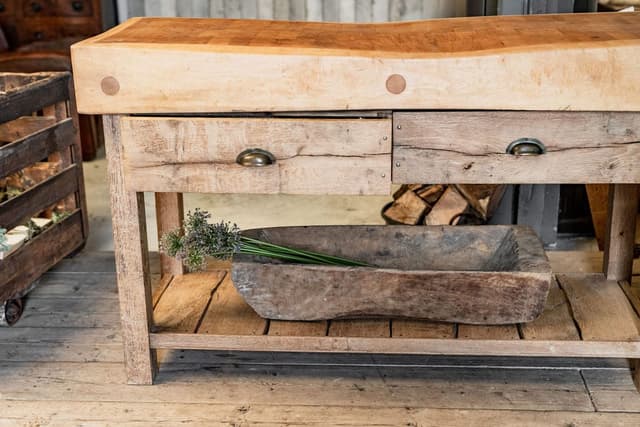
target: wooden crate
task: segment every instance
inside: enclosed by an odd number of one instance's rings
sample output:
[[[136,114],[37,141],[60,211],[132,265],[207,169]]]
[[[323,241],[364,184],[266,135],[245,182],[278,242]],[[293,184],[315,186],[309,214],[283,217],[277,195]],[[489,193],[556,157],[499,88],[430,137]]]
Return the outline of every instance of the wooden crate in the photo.
[[[86,240],[88,228],[81,159],[81,150],[77,130],[77,117],[69,73],[40,73],[30,74],[0,73],[0,192],[0,227],[14,233],[19,232],[21,225],[27,235],[33,235],[26,240],[15,239],[13,246],[3,252],[0,261],[0,307],[4,307],[6,301],[22,297],[34,281],[59,261],[82,246]],[[43,227],[33,233],[34,226],[23,227],[34,222]]]

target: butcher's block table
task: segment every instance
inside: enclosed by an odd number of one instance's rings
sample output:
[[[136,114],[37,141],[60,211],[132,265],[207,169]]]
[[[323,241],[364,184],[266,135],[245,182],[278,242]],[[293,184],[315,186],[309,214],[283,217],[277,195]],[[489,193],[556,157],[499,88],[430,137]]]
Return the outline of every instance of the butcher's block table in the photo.
[[[156,370],[155,350],[165,348],[269,351],[508,356],[605,357],[640,359],[638,317],[640,288],[631,284],[634,234],[640,172],[640,13],[471,18],[378,24],[295,23],[278,21],[148,18],[134,19],[71,48],[79,113],[104,115],[122,326],[129,383],[151,384]],[[259,318],[236,294],[225,271],[186,274],[174,260],[162,258],[162,279],[153,286],[149,272],[143,192],[156,192],[159,233],[177,227],[182,220],[182,193],[388,194],[393,183],[611,183],[608,233],[602,274],[558,274],[542,316],[532,323],[489,327],[397,320],[314,322],[278,322]],[[247,149],[264,149],[276,162],[266,167],[241,166],[235,159]],[[269,155],[260,150],[255,156],[268,161]]]

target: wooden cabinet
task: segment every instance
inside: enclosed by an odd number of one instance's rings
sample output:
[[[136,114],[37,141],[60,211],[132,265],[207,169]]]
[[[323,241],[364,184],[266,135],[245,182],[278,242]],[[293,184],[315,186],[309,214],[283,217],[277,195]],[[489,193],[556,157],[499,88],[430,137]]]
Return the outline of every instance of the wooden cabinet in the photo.
[[[61,38],[82,38],[99,33],[102,29],[102,20],[100,10],[100,0],[0,0],[0,25],[5,33],[11,47],[15,49],[20,46],[34,42],[42,42],[55,40]]]
[[[134,19],[107,33],[71,47],[80,112],[104,115],[116,257],[128,382],[151,384],[156,369],[155,349],[176,348],[258,351],[572,357],[615,357],[640,359],[640,291],[630,282],[639,184],[640,85],[636,79],[640,52],[640,14],[518,16],[365,25],[228,20]],[[163,278],[152,285],[149,269],[143,191],[156,191],[159,233],[181,226],[183,191],[320,194],[367,194],[391,191],[391,183],[554,183],[597,182],[611,184],[609,227],[602,273],[557,274],[545,310],[537,320],[524,324],[484,326],[400,319],[343,320],[326,322],[286,322],[259,318],[240,298],[225,270],[185,275],[181,267],[163,258]],[[251,170],[235,163],[239,153],[256,147],[271,152],[276,163]]]

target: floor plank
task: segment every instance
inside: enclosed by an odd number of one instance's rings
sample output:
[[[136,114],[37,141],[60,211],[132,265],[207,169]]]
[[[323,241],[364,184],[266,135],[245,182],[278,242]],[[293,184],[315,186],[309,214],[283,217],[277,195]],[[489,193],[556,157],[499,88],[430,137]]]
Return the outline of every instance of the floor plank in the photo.
[[[0,365],[0,375],[4,380],[2,399],[8,400],[40,400],[130,402],[155,402],[237,404],[334,406],[348,402],[349,406],[370,406],[372,402],[384,402],[385,407],[411,407],[564,410],[593,411],[592,405],[579,372],[535,369],[507,370],[495,369],[441,368],[334,367],[282,366],[225,366],[194,369],[164,365],[153,387],[132,387],[124,384],[124,373],[121,364],[89,363],[13,363]],[[214,392],[223,389],[224,393]]]
[[[526,411],[516,412],[496,410],[478,410],[474,411],[424,408],[397,408],[334,406],[325,407],[282,405],[225,405],[199,404],[117,403],[104,402],[86,403],[60,401],[44,402],[29,402],[13,401],[6,404],[0,423],[20,420],[45,425],[64,425],[81,417],[85,422],[110,422],[115,423],[138,422],[180,424],[207,423],[218,422],[228,425],[263,425],[269,423],[280,425],[325,425],[412,426],[465,427],[469,426],[514,425],[526,427],[539,426],[600,426],[604,425],[635,426],[640,422],[640,414],[606,414],[602,413]]]
[[[97,425],[112,424],[136,426],[165,424],[218,425],[285,425],[290,426],[361,425],[480,426],[493,425],[544,426],[640,425],[640,394],[634,390],[626,360],[383,355],[220,352],[170,350],[163,352],[161,369],[155,386],[139,387],[125,385],[114,272],[87,274],[80,269],[108,270],[108,255],[82,261],[81,255],[63,269],[45,275],[44,284],[34,290],[24,318],[13,328],[0,328],[0,377],[3,385],[0,394],[0,427],[19,425]],[[267,325],[240,298],[228,280],[215,303],[209,306],[209,326],[214,333],[264,333]],[[340,334],[375,333],[390,336],[389,322],[376,320],[331,322]],[[297,322],[271,322],[268,333],[290,334],[293,329],[306,334],[325,333],[325,321],[301,325]],[[432,327],[426,322],[390,323],[396,334],[448,333],[452,325]],[[239,316],[216,323],[222,310],[231,310]],[[559,294],[553,292],[547,309],[553,308]],[[496,328],[481,332],[496,336]],[[613,287],[595,290],[614,293]],[[592,302],[591,310],[602,309]],[[374,329],[365,322],[376,322]]]
[[[623,412],[640,412],[640,395],[636,389],[629,371],[608,371],[595,369],[582,372],[585,382],[589,389],[595,406],[598,411]]]

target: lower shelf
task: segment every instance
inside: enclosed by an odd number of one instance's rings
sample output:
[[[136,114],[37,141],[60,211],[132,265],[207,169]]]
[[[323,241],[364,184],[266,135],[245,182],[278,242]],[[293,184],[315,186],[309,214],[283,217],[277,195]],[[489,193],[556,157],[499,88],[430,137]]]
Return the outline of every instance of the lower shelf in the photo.
[[[155,285],[153,298],[155,328],[150,337],[152,348],[207,349],[242,351],[269,351],[457,355],[514,356],[611,357],[640,358],[640,287],[632,287],[626,282],[607,281],[602,274],[559,274],[550,292],[544,313],[531,323],[496,326],[482,326],[399,319],[343,320],[308,322],[272,321],[261,318],[238,295],[226,269],[173,277],[164,277]]]

